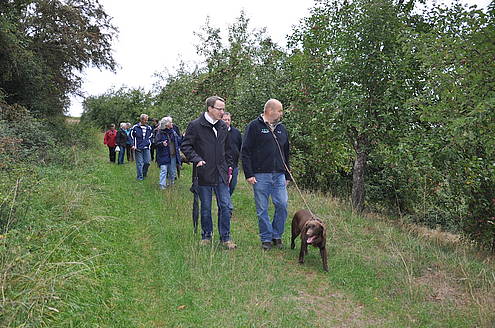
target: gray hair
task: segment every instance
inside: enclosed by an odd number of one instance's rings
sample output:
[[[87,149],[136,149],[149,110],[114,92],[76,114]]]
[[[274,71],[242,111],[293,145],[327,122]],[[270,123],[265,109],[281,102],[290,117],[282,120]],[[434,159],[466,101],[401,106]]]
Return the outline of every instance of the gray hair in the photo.
[[[163,117],[159,122],[159,125],[160,129],[165,129],[168,124],[171,123],[172,123],[172,118],[169,116],[165,116],[167,117]]]
[[[121,122],[120,124],[120,128],[124,129],[126,127],[127,123],[125,122]]]
[[[223,116],[221,117],[227,116],[231,117],[231,113],[229,112],[224,112]]]
[[[206,110],[207,112],[209,107],[214,107],[216,102],[216,101],[220,101],[224,103],[225,103],[225,100],[222,98],[218,96],[212,96],[208,98],[207,98],[205,102],[206,104]]]
[[[150,117],[146,114],[141,114],[140,116],[140,120],[145,119],[143,118],[147,118]]]

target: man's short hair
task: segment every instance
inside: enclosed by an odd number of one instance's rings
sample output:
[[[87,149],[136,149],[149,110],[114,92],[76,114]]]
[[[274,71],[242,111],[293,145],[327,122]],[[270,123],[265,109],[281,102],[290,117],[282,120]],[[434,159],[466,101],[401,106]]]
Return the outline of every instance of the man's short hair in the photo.
[[[226,116],[227,116],[231,117],[231,116],[230,112],[224,112],[223,116],[221,117]]]
[[[264,111],[265,113],[269,111],[273,111],[274,107],[279,104],[282,105],[280,101],[276,99],[272,98],[267,101],[264,106]]]
[[[143,118],[147,118],[150,117],[146,114],[141,114],[140,116],[140,120],[145,119]]]
[[[225,100],[222,98],[218,96],[212,96],[208,98],[207,97],[205,104],[206,102],[206,111],[208,111],[208,107],[214,107],[216,101],[220,101],[225,103]]]

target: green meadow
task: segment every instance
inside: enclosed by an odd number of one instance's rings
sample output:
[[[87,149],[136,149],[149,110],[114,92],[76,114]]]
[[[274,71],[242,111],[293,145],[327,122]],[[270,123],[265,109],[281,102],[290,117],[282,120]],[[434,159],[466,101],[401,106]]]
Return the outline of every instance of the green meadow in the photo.
[[[359,215],[352,212],[346,202],[313,193],[303,193],[311,209],[325,221],[328,227],[327,243],[330,269],[328,273],[323,272],[318,249],[310,248],[304,265],[298,264],[299,238],[293,251],[289,246],[291,214],[305,205],[294,186],[290,187],[289,216],[284,237],[285,249],[263,252],[260,245],[252,191],[241,175],[233,200],[232,237],[239,247],[231,252],[218,247],[218,235],[211,246],[199,246],[200,236],[193,233],[191,214],[193,196],[190,191],[191,167],[185,164],[175,187],[163,191],[158,189],[158,168],[153,163],[146,181],[136,182],[134,162],[119,166],[107,162],[107,153],[103,146],[95,146],[89,151],[72,150],[75,164],[71,167],[51,166],[40,172],[41,179],[24,190],[31,198],[23,213],[24,219],[0,237],[1,256],[0,325],[4,327],[395,327],[493,327],[495,323],[495,260],[457,239],[437,231],[422,230],[376,215]]]

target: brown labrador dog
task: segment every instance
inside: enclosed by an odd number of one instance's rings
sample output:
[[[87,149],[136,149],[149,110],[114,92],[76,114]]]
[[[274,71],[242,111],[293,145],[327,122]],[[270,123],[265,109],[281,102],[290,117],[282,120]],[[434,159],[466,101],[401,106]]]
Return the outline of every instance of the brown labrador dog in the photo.
[[[301,247],[299,257],[299,263],[304,263],[304,256],[308,252],[307,248],[309,244],[319,248],[323,264],[323,270],[328,272],[326,244],[326,226],[320,219],[314,216],[307,210],[300,210],[295,213],[292,222],[291,250],[295,248],[295,240],[300,233],[301,235]]]

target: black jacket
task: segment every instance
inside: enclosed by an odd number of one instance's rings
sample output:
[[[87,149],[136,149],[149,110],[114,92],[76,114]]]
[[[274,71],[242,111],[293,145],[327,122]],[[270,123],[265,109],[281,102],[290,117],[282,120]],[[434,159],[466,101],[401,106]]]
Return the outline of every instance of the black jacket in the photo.
[[[269,128],[265,123],[262,117],[260,116],[249,123],[245,131],[242,147],[241,155],[244,172],[246,179],[253,177],[255,173],[285,173],[286,180],[291,180],[290,175],[285,168],[284,161],[289,169],[289,143],[288,134],[283,124],[280,123],[275,126],[274,133],[280,146],[280,150]]]
[[[193,177],[197,174],[199,181],[199,185],[208,186],[217,186],[220,175],[224,183],[228,183],[228,167],[233,167],[232,154],[228,130],[226,123],[220,120],[216,123],[217,137],[215,134],[210,123],[205,118],[203,112],[200,117],[189,123],[183,140],[180,148],[188,160],[193,163]],[[197,168],[196,164],[203,160],[207,164]]]
[[[122,129],[119,129],[117,133],[116,140],[116,144],[120,147],[126,148],[128,137],[127,133]]]
[[[232,126],[229,132],[230,138],[231,146],[233,157],[233,166],[231,167],[237,167],[238,165],[242,143],[242,137],[240,131],[236,128]]]

